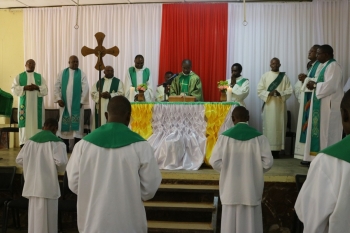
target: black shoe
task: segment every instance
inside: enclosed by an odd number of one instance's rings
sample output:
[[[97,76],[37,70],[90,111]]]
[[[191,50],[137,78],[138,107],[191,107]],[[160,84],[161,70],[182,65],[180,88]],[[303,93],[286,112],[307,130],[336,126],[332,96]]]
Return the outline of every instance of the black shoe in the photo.
[[[303,166],[305,166],[309,167],[311,163],[310,161],[302,161],[299,163]]]

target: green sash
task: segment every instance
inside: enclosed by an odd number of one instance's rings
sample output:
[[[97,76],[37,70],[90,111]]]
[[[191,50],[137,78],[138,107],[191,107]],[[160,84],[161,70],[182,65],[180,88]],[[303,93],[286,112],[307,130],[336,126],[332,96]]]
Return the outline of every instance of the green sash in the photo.
[[[274,90],[279,86],[282,81],[284,76],[285,76],[285,72],[280,72],[277,77],[269,86],[267,90],[269,92],[273,91]]]
[[[242,78],[240,81],[236,82],[237,85],[242,86],[242,85],[247,79],[246,78]],[[282,76],[282,78],[283,78],[283,77]]]
[[[240,141],[246,141],[251,139],[262,135],[262,133],[261,133],[247,124],[245,123],[239,123],[234,126],[221,134],[223,135]]]
[[[303,111],[301,129],[300,140],[298,140],[302,143],[304,143],[306,142],[307,130],[308,121],[310,108],[311,102],[312,92],[304,92],[304,96]],[[309,72],[308,77],[313,78],[314,78],[318,67],[320,64],[320,62],[316,61]]]
[[[313,107],[312,110],[312,117],[311,136],[310,155],[317,155],[317,154],[320,150],[320,121],[321,115],[320,111],[321,103],[321,99],[317,99],[316,94],[316,90],[314,90],[314,92],[312,102]],[[322,69],[318,77],[317,82],[317,83],[322,82],[324,82],[324,74],[326,69],[328,65],[335,61],[335,59],[330,59],[327,63]]]
[[[349,163],[350,163],[350,135],[347,135],[346,137],[337,143],[330,146],[326,148],[319,152],[319,153],[323,153],[334,157],[345,161]]]
[[[111,122],[103,125],[89,134],[82,139],[87,141],[97,146],[105,148],[120,148],[131,144],[136,142],[147,141],[136,133],[132,131],[126,126],[124,124]]]
[[[118,91],[120,80],[117,78],[113,77],[112,80],[112,82],[110,88],[109,93],[116,93]],[[98,124],[98,111],[95,104],[95,126],[99,125]],[[101,93],[102,91],[104,86],[105,78],[102,78],[101,80]],[[99,84],[99,80],[96,84],[97,91],[99,91],[100,89]],[[102,115],[103,115],[102,111],[101,114]]]
[[[69,68],[67,68],[63,71],[62,78],[62,85],[61,89],[62,93],[62,99],[65,105],[63,114],[62,118],[61,131],[64,132],[74,131],[78,131],[80,126],[80,104],[82,88],[81,79],[81,70],[79,69],[75,70],[74,74],[73,87],[73,97],[71,109],[71,117],[69,114],[67,107],[67,96],[66,96],[69,77]]]
[[[180,85],[180,94],[182,93],[186,93],[184,94],[189,95],[189,84],[190,76],[181,75],[179,79]]]
[[[40,132],[31,137],[29,140],[39,143],[43,143],[51,141],[56,142],[62,142],[62,140],[55,135],[50,131],[48,130],[44,130]]]
[[[26,115],[26,94],[24,94],[24,95],[20,97],[20,102],[19,106],[20,106],[19,114],[18,127],[20,128],[25,127]],[[37,97],[37,116],[38,114],[37,125],[38,129],[41,129],[43,125],[42,122],[42,109],[43,97]],[[26,86],[27,84],[27,72],[24,72],[19,75],[19,82],[20,86]],[[37,73],[34,72],[34,76],[35,84],[38,86],[42,85],[41,84],[41,75]]]
[[[138,85],[142,84],[146,84],[149,80],[150,72],[148,68],[145,68],[143,71],[143,83],[138,84],[137,81],[136,71],[135,67],[130,67],[129,69],[129,73],[131,78],[132,86],[136,88]]]

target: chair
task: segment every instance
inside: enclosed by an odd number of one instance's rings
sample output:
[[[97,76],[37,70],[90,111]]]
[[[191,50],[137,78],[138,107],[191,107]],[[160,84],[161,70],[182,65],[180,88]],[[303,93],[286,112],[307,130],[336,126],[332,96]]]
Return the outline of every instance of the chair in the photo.
[[[291,131],[291,113],[288,109],[287,114],[287,126],[286,137],[290,137],[291,139],[290,150],[290,154],[293,158],[294,156],[294,146],[295,148],[294,142],[296,137],[296,133]]]
[[[85,134],[89,134],[91,131],[90,127],[91,117],[91,109],[84,109],[84,132]]]
[[[59,113],[59,109],[45,109],[45,120],[49,119],[50,118],[57,119],[55,120],[59,121],[59,117],[60,117]]]
[[[19,132],[19,128],[14,126],[16,124],[18,124],[18,117],[17,112],[18,114],[18,108],[12,108],[12,113],[10,119],[10,127],[6,127],[0,128],[0,143],[1,145],[2,133],[7,133],[7,146],[9,149],[9,133],[12,132]]]
[[[294,216],[294,221],[291,233],[302,233],[303,231],[303,224],[299,219],[296,213],[295,211]],[[298,174],[295,176],[297,191],[299,195],[299,193],[302,187],[304,182],[305,182],[307,176],[305,175]]]
[[[77,211],[77,201],[76,194],[73,193],[69,188],[68,184],[68,180],[67,173],[65,172],[63,181],[63,185],[61,199],[59,199],[58,206],[58,226],[60,231],[62,232],[63,231],[63,227],[62,221],[63,213],[67,212],[76,213]],[[67,196],[72,196],[75,198],[71,199],[67,199]]]

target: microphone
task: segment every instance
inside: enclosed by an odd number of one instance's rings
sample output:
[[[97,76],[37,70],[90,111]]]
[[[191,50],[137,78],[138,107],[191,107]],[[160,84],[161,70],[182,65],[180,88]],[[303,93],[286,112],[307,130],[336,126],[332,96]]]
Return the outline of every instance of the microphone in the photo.
[[[178,76],[178,73],[176,73],[172,75],[167,81],[163,83],[158,85],[157,87],[162,86],[170,85],[174,78]]]
[[[178,77],[178,73],[176,73],[172,75],[168,80],[168,81],[176,77],[177,75]]]

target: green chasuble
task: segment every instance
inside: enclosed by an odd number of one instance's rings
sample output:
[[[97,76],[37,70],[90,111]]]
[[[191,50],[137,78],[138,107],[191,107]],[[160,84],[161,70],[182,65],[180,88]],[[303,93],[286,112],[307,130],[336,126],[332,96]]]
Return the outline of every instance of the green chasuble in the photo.
[[[39,143],[43,143],[51,141],[56,142],[62,142],[62,140],[52,133],[52,132],[48,130],[44,130],[31,137],[29,140]]]
[[[136,142],[147,141],[136,133],[130,130],[125,124],[119,123],[109,122],[95,130],[91,133],[84,137],[83,140],[87,141],[97,146],[105,148],[120,148],[131,144]]]
[[[197,102],[198,101],[204,101],[203,97],[201,80],[200,79],[198,75],[197,76],[192,70],[188,76],[183,75],[183,73],[179,73],[179,74],[173,81],[170,88],[170,96],[179,95],[182,93],[186,93],[186,95],[196,97]],[[186,85],[184,84],[188,84],[187,87],[187,92],[184,91],[186,87],[185,88]],[[188,83],[185,77],[189,77],[188,79]]]
[[[129,70],[129,72],[131,79],[132,86],[136,88],[138,85],[143,84],[147,84],[148,80],[149,82],[150,72],[148,68],[145,68],[143,71],[143,83],[137,83],[137,78],[136,71],[135,67],[130,67]]]
[[[346,137],[337,143],[330,146],[326,148],[319,152],[319,153],[323,153],[337,158],[345,161],[349,163],[350,163],[350,135],[347,135]]]
[[[19,114],[19,118],[18,127],[20,128],[25,127],[26,115],[26,96],[24,93],[24,95],[20,97],[20,102],[19,107],[20,105]],[[41,129],[43,125],[42,118],[42,105],[43,97],[37,97],[37,111],[38,115],[37,124],[38,129]],[[24,72],[19,75],[19,82],[20,86],[26,86],[27,84],[27,72]],[[41,75],[37,73],[34,72],[34,75],[35,85],[40,86],[41,84]]]
[[[240,141],[246,141],[251,139],[262,135],[262,133],[261,133],[252,127],[247,124],[242,122],[243,123],[240,122],[231,128],[221,134],[223,135]]]

